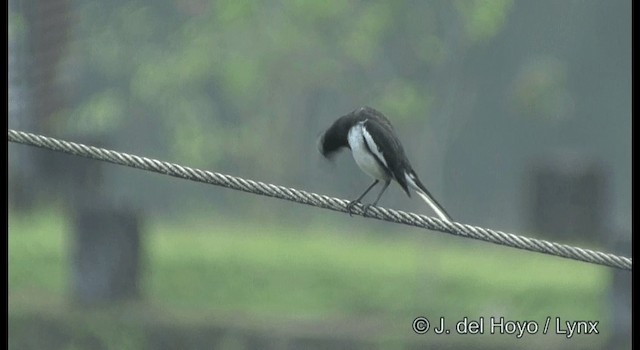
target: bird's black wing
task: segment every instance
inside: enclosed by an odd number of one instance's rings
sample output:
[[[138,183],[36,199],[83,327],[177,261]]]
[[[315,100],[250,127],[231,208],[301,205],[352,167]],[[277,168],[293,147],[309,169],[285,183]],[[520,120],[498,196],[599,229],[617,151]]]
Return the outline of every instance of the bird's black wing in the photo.
[[[364,124],[365,136],[365,140],[369,148],[373,153],[387,169],[392,176],[399,184],[410,198],[410,195],[405,176],[405,170],[408,164],[403,148],[388,120],[375,116],[367,119]]]

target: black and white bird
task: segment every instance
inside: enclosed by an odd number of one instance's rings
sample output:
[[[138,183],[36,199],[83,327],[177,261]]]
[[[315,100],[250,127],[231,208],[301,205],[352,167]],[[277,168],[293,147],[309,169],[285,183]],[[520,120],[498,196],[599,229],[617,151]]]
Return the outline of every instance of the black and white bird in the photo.
[[[442,220],[451,221],[451,217],[444,209],[431,195],[419,179],[406,156],[403,148],[389,120],[380,112],[372,108],[364,106],[338,119],[319,137],[318,148],[323,157],[329,158],[344,147],[349,148],[357,165],[367,174],[376,180],[359,197],[348,204],[347,209],[350,214],[354,206],[379,182],[383,181],[382,189],[373,203],[364,205],[365,214],[371,204],[375,206],[389,185],[392,179],[398,183],[410,198],[409,186],[417,192]]]

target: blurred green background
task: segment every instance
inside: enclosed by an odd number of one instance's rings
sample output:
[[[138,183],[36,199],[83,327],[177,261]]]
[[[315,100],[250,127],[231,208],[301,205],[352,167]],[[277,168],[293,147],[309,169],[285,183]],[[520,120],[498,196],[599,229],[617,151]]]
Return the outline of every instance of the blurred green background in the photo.
[[[8,127],[342,198],[355,198],[370,182],[346,153],[329,163],[318,154],[315,140],[333,120],[365,104],[382,111],[393,122],[418,175],[456,221],[630,256],[631,226],[631,0],[551,1],[299,1],[163,0],[159,1],[9,0]],[[9,144],[8,242],[9,344],[10,349],[315,349],[522,348],[593,349],[629,348],[630,310],[626,308],[629,273],[392,224],[359,218],[13,144]],[[546,318],[599,321],[599,334],[565,335],[416,335],[410,328],[418,315],[453,324],[463,318],[495,317],[544,324]],[[134,280],[125,296],[96,294],[113,265],[132,257],[118,249],[133,247],[133,263],[110,281]],[[380,205],[431,215],[424,203],[392,184]],[[98,241],[114,227],[135,240]],[[544,192],[549,176],[570,180]]]

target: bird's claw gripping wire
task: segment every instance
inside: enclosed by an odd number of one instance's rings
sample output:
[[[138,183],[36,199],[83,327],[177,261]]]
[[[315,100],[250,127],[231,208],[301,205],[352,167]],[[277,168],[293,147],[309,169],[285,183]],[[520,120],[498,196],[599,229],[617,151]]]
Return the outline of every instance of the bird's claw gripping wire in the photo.
[[[348,213],[352,218],[353,214],[353,211],[354,207],[358,204],[362,205],[363,209],[362,207],[363,216],[366,217],[369,209],[373,204],[363,204],[358,200],[352,200],[347,204],[346,209]]]
[[[353,214],[353,208],[354,208],[356,204],[362,204],[358,201],[360,200],[352,200],[346,205],[346,209],[351,218]]]

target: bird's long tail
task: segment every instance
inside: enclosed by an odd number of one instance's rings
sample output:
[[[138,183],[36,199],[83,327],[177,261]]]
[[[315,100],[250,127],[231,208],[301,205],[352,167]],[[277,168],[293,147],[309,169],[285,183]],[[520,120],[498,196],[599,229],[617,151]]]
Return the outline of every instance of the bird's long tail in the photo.
[[[416,192],[436,213],[442,220],[451,222],[452,220],[448,213],[427,193],[423,192],[422,191],[417,189]]]
[[[451,216],[445,210],[433,197],[425,187],[420,181],[415,174],[407,174],[406,176],[407,184],[414,189],[419,196],[429,205],[440,218],[445,221],[452,222]]]

